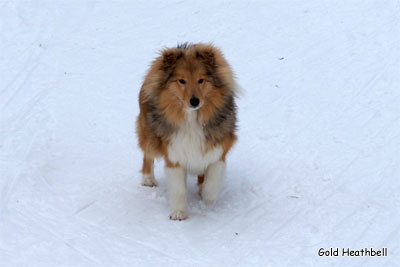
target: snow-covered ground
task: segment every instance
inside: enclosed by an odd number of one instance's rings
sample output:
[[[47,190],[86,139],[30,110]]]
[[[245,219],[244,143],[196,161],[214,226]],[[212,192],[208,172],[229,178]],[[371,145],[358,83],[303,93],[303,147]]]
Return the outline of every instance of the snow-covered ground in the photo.
[[[238,1],[234,3],[226,1],[191,2],[187,1],[4,1],[0,6],[0,266],[400,266],[400,1]],[[244,90],[239,100],[239,141],[229,156],[224,189],[215,208],[206,207],[198,197],[194,178],[189,180],[189,220],[170,222],[163,162],[157,162],[155,172],[160,186],[151,189],[140,185],[141,152],[137,146],[134,123],[138,112],[137,97],[145,71],[160,48],[183,42],[212,41],[224,51]],[[331,247],[356,249],[388,247],[388,257],[318,257],[318,249]]]

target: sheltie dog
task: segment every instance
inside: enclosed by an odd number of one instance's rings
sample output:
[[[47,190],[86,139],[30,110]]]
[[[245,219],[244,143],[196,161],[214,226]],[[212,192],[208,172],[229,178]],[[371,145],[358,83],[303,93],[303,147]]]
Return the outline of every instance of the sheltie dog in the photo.
[[[227,154],[237,139],[235,134],[236,126],[235,81],[230,67],[220,50],[212,45],[206,44],[185,44],[162,50],[159,56],[152,63],[145,78],[139,94],[140,113],[137,119],[137,133],[140,147],[144,153],[142,172],[142,186],[157,186],[153,170],[154,158],[161,157],[165,159],[165,168],[169,190],[169,198],[172,211],[169,219],[176,220],[182,220],[187,218],[186,204],[186,179],[187,173],[197,175],[199,188],[202,199],[207,205],[214,205],[222,186]]]

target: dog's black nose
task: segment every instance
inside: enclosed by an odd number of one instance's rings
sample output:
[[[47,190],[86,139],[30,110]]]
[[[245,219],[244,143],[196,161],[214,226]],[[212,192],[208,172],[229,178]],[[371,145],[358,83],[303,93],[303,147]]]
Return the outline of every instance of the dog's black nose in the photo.
[[[190,103],[193,108],[199,107],[198,106],[200,102],[200,100],[196,97],[193,96],[190,100]]]

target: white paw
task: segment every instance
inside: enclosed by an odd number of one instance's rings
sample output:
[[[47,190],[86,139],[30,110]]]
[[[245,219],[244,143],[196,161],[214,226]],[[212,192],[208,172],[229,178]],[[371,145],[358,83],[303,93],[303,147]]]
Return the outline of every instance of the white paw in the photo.
[[[216,203],[216,199],[206,198],[203,197],[203,201],[206,205],[210,206],[214,206]]]
[[[152,187],[157,186],[157,182],[154,177],[155,176],[153,176],[149,174],[143,174],[142,180],[141,184],[144,186],[148,186]]]
[[[217,196],[216,192],[209,192],[203,189],[201,193],[201,196],[204,203],[209,206],[213,206],[215,205],[217,200]]]
[[[218,198],[219,193],[223,183],[223,176],[225,168],[225,163],[221,161],[217,161],[209,166],[206,171],[204,183],[202,185],[202,190],[201,195],[203,200],[205,204],[211,206],[215,205],[216,202]]]
[[[170,215],[170,219],[173,220],[183,220],[187,218],[186,212],[184,211],[178,210],[173,211]]]

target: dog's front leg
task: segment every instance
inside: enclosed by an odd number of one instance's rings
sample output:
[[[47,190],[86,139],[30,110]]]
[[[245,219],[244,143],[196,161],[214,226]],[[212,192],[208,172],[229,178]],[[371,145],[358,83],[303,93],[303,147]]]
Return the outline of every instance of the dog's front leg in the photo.
[[[225,171],[225,162],[224,162],[220,160],[216,162],[209,165],[206,171],[205,176],[204,182],[202,185],[201,195],[203,200],[205,204],[210,205],[214,205],[216,202],[223,183],[223,179]]]
[[[181,167],[166,167],[166,171],[169,188],[169,195],[171,206],[172,212],[170,215],[170,219],[175,220],[182,220],[187,218],[186,211],[186,171]]]

